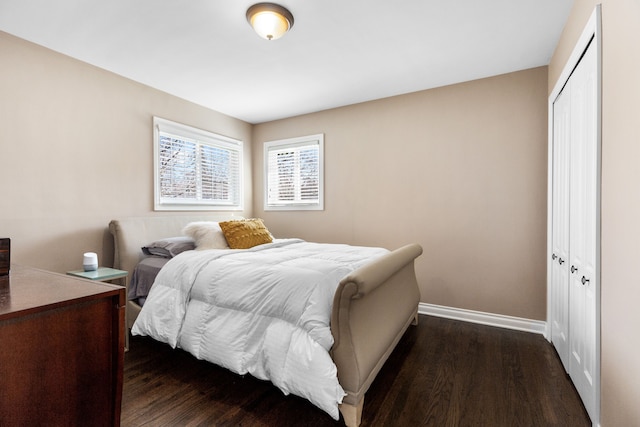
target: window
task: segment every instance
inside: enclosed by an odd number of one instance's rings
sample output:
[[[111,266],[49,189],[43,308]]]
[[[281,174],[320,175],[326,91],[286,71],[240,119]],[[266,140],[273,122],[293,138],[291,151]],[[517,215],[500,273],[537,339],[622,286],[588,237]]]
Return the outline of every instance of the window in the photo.
[[[159,118],[154,117],[154,178],[155,210],[242,210],[242,174],[243,142]]]
[[[323,210],[323,150],[324,138],[323,134],[315,135],[284,140],[268,142],[264,144],[265,179],[265,210]]]

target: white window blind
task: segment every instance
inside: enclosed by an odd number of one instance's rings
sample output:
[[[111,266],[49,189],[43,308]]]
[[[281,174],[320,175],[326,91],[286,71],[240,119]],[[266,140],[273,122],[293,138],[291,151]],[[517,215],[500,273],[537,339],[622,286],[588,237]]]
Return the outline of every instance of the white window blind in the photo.
[[[242,168],[242,142],[208,132],[154,117],[155,183],[155,210],[166,210],[241,209],[242,197],[241,172]]]
[[[265,143],[265,210],[287,209],[292,210],[323,210],[323,135],[313,135],[309,136]]]

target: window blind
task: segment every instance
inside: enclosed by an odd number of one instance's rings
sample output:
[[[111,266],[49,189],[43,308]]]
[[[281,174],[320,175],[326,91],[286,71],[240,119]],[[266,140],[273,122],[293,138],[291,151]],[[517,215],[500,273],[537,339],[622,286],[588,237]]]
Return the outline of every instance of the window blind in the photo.
[[[188,209],[187,205],[202,206],[240,207],[242,199],[241,192],[241,176],[242,144],[238,141],[231,140],[191,128],[180,129],[181,125],[160,122],[157,127],[157,166],[156,174],[157,190],[156,205],[165,206],[182,205],[181,210]]]
[[[266,190],[266,206],[271,207],[311,207],[322,208],[322,182],[321,167],[322,141],[319,137],[292,142],[290,140],[273,142],[265,144],[267,177]]]

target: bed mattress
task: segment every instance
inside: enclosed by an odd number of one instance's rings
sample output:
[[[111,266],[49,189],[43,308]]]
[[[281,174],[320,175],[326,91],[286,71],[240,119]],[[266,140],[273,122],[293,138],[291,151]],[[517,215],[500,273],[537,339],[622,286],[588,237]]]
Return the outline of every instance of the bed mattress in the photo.
[[[142,259],[136,266],[133,272],[129,286],[128,299],[134,301],[142,307],[160,269],[169,261],[169,258],[154,256],[153,256]]]

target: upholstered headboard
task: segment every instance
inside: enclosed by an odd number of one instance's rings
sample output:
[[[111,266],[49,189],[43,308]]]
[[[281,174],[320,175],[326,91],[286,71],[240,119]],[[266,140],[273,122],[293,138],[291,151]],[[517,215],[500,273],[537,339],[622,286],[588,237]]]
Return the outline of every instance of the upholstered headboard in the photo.
[[[143,255],[140,247],[162,238],[181,236],[183,228],[192,221],[223,221],[231,219],[239,219],[240,217],[227,214],[209,214],[205,215],[187,215],[169,216],[135,217],[112,220],[109,225],[109,229],[114,238],[114,268],[125,270],[131,274]]]

